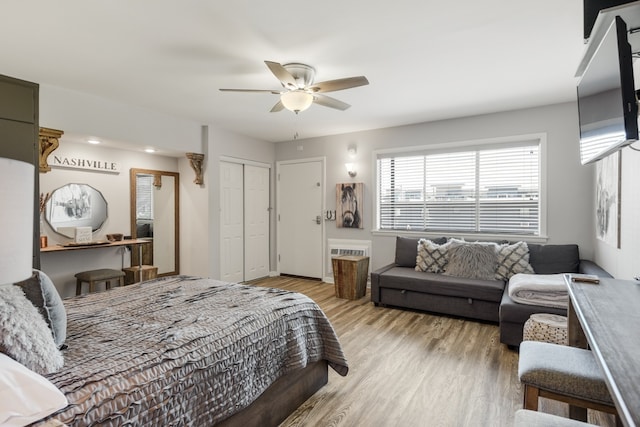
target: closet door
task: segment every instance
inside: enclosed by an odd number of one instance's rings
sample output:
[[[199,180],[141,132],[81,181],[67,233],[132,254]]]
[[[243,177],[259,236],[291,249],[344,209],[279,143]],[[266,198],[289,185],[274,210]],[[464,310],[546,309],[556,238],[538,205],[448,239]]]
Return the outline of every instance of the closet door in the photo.
[[[222,281],[237,282],[244,282],[244,191],[243,164],[220,161],[220,229],[221,235],[220,246],[220,276]]]
[[[251,280],[267,276],[269,272],[269,220],[270,216],[269,205],[269,168],[244,165],[244,184],[245,244],[245,281]]]

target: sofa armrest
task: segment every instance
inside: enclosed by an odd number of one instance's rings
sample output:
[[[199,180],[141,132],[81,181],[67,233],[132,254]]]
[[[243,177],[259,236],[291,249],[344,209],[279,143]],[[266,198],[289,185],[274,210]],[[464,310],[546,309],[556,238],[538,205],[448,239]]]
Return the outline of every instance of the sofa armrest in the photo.
[[[391,263],[375,270],[371,272],[371,301],[377,305],[380,301],[380,275],[389,270],[397,266],[397,263]]]
[[[609,274],[609,273],[594,262],[589,260],[580,260],[579,269],[579,273],[586,274],[591,274],[596,275],[603,278],[612,278],[613,276]]]

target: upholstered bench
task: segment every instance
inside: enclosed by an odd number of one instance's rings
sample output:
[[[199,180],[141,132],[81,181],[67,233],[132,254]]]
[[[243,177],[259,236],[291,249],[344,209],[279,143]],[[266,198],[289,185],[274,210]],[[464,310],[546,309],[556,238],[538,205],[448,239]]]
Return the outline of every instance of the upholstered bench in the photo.
[[[592,424],[588,424],[580,421],[574,420],[540,412],[522,409],[516,412],[514,426],[517,427],[584,427],[593,426]]]
[[[587,408],[618,415],[600,369],[591,351],[573,347],[534,341],[523,341],[520,346],[518,374],[520,380],[524,385],[524,397],[523,408],[535,411],[538,409],[538,398],[542,397],[564,402],[569,404],[572,418],[586,421]]]
[[[82,283],[89,283],[89,292],[93,292],[95,284],[101,282],[105,282],[105,288],[110,290],[111,280],[118,280],[119,286],[124,286],[124,278],[125,274],[122,270],[108,269],[99,269],[95,270],[86,271],[75,274],[76,279],[76,295],[80,295],[82,292]]]

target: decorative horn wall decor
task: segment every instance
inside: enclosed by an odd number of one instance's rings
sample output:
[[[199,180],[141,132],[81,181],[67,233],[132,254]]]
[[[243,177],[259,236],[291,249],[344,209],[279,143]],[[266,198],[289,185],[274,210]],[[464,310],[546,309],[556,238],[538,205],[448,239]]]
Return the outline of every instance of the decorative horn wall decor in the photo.
[[[41,127],[40,126],[39,133],[39,172],[44,173],[51,171],[51,168],[48,163],[48,156],[59,147],[59,139],[64,133],[65,131]]]
[[[190,160],[190,164],[196,175],[196,176],[193,182],[198,185],[203,185],[203,168],[204,154],[196,153],[186,153],[186,157]]]

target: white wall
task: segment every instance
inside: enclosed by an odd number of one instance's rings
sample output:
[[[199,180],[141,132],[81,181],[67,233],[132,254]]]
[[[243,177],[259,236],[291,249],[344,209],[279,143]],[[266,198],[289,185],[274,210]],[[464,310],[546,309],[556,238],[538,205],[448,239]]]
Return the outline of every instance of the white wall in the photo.
[[[212,172],[208,151],[207,136],[207,126],[201,128],[202,136],[202,144],[203,148],[196,151],[205,155],[203,166],[203,178],[204,184],[198,185],[194,184],[195,173],[186,157],[181,157],[179,161],[180,181],[180,258],[181,274],[207,277],[211,276],[209,256],[212,244],[209,240],[210,229],[216,227],[209,219],[209,177]]]
[[[362,132],[278,143],[275,148],[277,161],[323,156],[327,158],[327,186],[326,203],[327,209],[335,210],[336,202],[335,185],[340,182],[365,182],[365,197],[363,215],[364,229],[337,229],[334,222],[326,222],[326,238],[360,239],[373,240],[373,245],[371,262],[373,270],[394,260],[395,234],[373,233],[374,169],[373,150],[389,148],[415,146],[528,134],[547,133],[547,187],[548,243],[578,243],[582,257],[590,259],[594,258],[594,218],[591,214],[593,203],[593,168],[580,166],[578,150],[578,129],[577,108],[575,102],[549,106],[499,113]],[[344,164],[349,161],[348,148],[352,144],[357,145],[357,155],[353,162],[357,164],[357,176],[352,180],[347,174]]]
[[[640,210],[640,153],[629,148],[624,148],[621,154],[621,218],[620,222],[621,232],[621,242],[619,249],[594,238],[596,250],[595,261],[616,278],[629,280],[640,275],[640,223],[638,219]],[[595,201],[591,213],[595,216]],[[592,188],[595,195],[595,177]],[[634,147],[639,147],[640,143],[635,143]]]
[[[201,144],[201,126],[197,123],[161,114],[156,112],[83,93],[48,85],[40,85],[39,97],[40,119],[40,126],[62,130],[68,134],[76,134],[93,136],[142,147],[154,147],[172,154],[181,154],[187,152],[200,152]]]
[[[90,185],[102,193],[108,204],[108,218],[102,228],[93,235],[93,240],[104,240],[107,233],[116,233],[131,234],[130,225],[129,168],[138,168],[162,170],[174,172],[178,172],[178,158],[127,151],[65,141],[63,135],[59,147],[51,156],[89,158],[118,163],[120,170],[118,174],[72,169],[53,168],[49,173],[40,173],[40,191],[44,193],[51,192],[60,187],[69,183],[81,183]],[[121,268],[123,262],[121,249],[116,248],[100,248],[81,251],[70,251],[41,254],[41,269],[50,276],[63,297],[67,297],[75,294],[75,273],[98,268]],[[45,223],[45,228],[50,246],[72,240],[56,233]],[[128,252],[124,257],[124,266],[130,266],[130,260]]]

